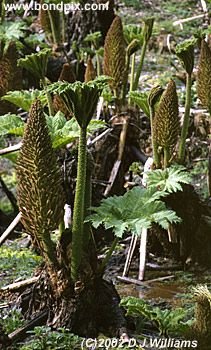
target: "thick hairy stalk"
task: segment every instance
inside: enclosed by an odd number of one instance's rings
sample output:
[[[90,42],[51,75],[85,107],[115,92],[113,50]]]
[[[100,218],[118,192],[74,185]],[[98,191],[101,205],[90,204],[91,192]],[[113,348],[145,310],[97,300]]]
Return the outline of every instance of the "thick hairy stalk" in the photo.
[[[144,25],[142,34],[143,38],[143,45],[142,47],[140,61],[138,66],[136,75],[135,80],[133,86],[133,91],[138,89],[138,85],[140,76],[142,71],[144,60],[147,48],[148,43],[151,36],[154,22],[154,18],[152,17],[148,17],[150,18],[144,18]]]
[[[78,153],[77,181],[76,186],[76,191],[74,205],[73,221],[72,234],[72,246],[71,269],[71,275],[72,279],[76,282],[79,276],[79,272],[82,256],[83,243],[84,225],[84,202],[85,198],[84,193],[85,195],[86,173],[86,160],[87,156],[86,151],[86,134],[87,136],[86,127],[80,129],[80,133]]]
[[[138,86],[140,77],[143,67],[144,60],[146,52],[147,46],[147,42],[148,41],[144,40],[141,52],[140,60],[137,70],[132,90],[134,91],[138,89]]]
[[[131,61],[131,70],[130,81],[130,85],[129,94],[130,96],[130,94],[133,90],[134,79],[135,71],[135,60],[136,56],[135,52],[132,56]],[[128,102],[130,106],[131,104],[131,99],[129,96],[129,101]]]
[[[191,94],[192,80],[191,73],[187,73],[186,78],[187,76],[186,83],[186,93],[185,110],[184,117],[180,139],[179,147],[178,158],[179,163],[184,163],[185,153],[185,148],[186,140],[188,133],[189,122],[190,118],[191,98]]]
[[[42,81],[42,82],[44,89],[47,99],[49,114],[50,116],[54,116],[54,111],[53,102],[51,96],[51,95],[47,89],[46,79],[44,78]]]
[[[86,164],[87,162],[86,173],[86,182],[85,186],[84,203],[84,217],[86,217],[91,214],[90,213],[91,210],[90,210],[92,202],[92,176],[93,162],[90,154],[88,152],[87,154],[87,159]],[[89,222],[85,222],[84,227],[84,237],[83,241],[84,251],[87,251],[87,249],[92,233],[91,225]]]
[[[127,47],[126,52],[126,60],[125,67],[126,65],[125,72],[125,79],[123,87],[123,104],[125,101],[126,95],[127,93],[128,79],[130,64],[130,60],[131,56],[133,56],[137,50],[138,50],[140,45],[139,40],[135,39],[133,39],[129,44]],[[133,74],[134,76],[134,71]],[[134,67],[133,68],[134,70]],[[134,77],[133,78],[134,80]]]
[[[185,144],[188,132],[189,122],[190,117],[191,97],[192,78],[191,77],[193,71],[194,65],[194,48],[196,43],[196,39],[189,39],[191,40],[186,40],[182,43],[176,46],[176,53],[180,60],[186,71],[186,95],[185,108],[184,119],[182,129],[179,146],[178,159],[179,163],[183,163],[184,162],[185,154]]]

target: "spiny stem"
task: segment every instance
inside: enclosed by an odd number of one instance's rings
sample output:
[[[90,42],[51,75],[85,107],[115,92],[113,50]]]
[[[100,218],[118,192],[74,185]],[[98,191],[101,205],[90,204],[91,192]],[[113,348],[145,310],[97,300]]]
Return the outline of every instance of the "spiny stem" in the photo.
[[[130,83],[130,87],[129,92],[130,94],[133,90],[134,79],[135,69],[135,60],[136,56],[135,54],[136,53],[132,54],[131,64],[131,68]],[[128,102],[130,106],[131,104],[131,99],[129,96],[129,100]]]
[[[101,74],[101,68],[100,61],[100,57],[98,53],[99,52],[96,52],[96,56],[97,70],[97,76],[100,76]]]
[[[144,40],[141,52],[140,60],[137,70],[135,80],[133,86],[133,91],[138,89],[139,80],[142,70],[145,56],[147,47],[147,42],[148,41]]]
[[[154,107],[151,107],[150,105],[150,116],[151,132],[152,148],[152,153],[153,163],[155,164],[156,168],[159,168],[160,164],[160,158],[158,152],[158,147],[155,140],[153,127],[154,111]]]
[[[84,208],[86,176],[86,166],[87,160],[86,144],[87,128],[80,128],[80,132],[78,154],[77,179],[76,186],[76,190],[74,204],[73,220],[72,235],[72,246],[71,269],[71,276],[74,282],[78,279],[80,265],[81,263],[83,243],[84,225]]]
[[[126,70],[125,78],[123,86],[123,97],[122,95],[123,102],[124,104],[126,96],[127,92],[128,77],[129,73],[130,59],[130,57],[127,53],[126,55],[126,65],[125,72]]]
[[[50,116],[54,116],[54,111],[52,99],[50,94],[48,90],[47,89],[47,85],[46,80],[44,77],[42,80],[42,84],[44,88],[44,89],[47,99],[49,114]]]
[[[190,118],[191,98],[191,92],[192,82],[191,73],[187,73],[186,78],[187,76],[186,83],[186,95],[185,108],[184,119],[182,129],[179,146],[178,158],[178,162],[182,164],[183,162],[184,164],[185,152],[185,146],[186,140],[188,133],[189,122]]]
[[[169,147],[165,147],[164,150],[164,169],[168,167],[169,165],[170,156],[171,156]]]

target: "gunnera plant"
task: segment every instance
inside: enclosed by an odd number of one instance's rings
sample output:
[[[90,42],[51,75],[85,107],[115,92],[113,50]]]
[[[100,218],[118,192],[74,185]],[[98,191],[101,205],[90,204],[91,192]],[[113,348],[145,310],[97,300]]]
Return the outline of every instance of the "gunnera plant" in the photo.
[[[211,50],[207,42],[203,39],[201,41],[201,46],[199,62],[197,81],[197,88],[198,96],[203,106],[205,106],[208,110],[211,117]],[[208,148],[208,187],[209,193],[211,196],[211,143],[209,138],[208,143],[209,147]],[[210,135],[211,133],[211,127],[210,129]]]
[[[8,45],[8,47],[5,53],[2,52],[0,56],[0,97],[4,96],[8,91],[17,90],[21,88],[22,84],[21,73],[21,69],[17,67],[17,57],[18,59],[16,44],[12,42]],[[12,111],[11,105],[6,102],[1,102],[0,110],[0,114],[4,114],[8,112],[8,111]],[[3,42],[0,42],[0,47],[2,43]]]
[[[89,57],[87,61],[87,63],[84,80],[86,81],[84,82],[87,82],[95,79],[96,77],[96,73],[91,57]]]
[[[175,82],[171,79],[168,84],[166,89],[163,93],[160,99],[158,106],[155,111],[153,122],[153,136],[157,145],[163,149],[163,155],[164,161],[163,159],[164,168],[168,167],[172,153],[172,152],[176,145],[180,128],[179,117],[178,99]]]
[[[59,167],[56,160],[56,156],[53,150],[51,140],[40,100],[36,100],[32,105],[29,115],[23,138],[23,142],[18,159],[16,168],[18,184],[18,203],[21,215],[21,220],[27,233],[30,234],[43,255],[48,265],[56,267],[56,258],[55,247],[51,239],[51,234],[59,225],[63,218],[64,198],[62,184],[62,178]]]
[[[195,322],[193,323],[192,330],[192,334],[199,342],[199,344],[204,346],[206,345],[210,345],[211,337],[211,294],[206,285],[198,285],[197,287],[193,288],[193,297],[196,303],[195,306]]]
[[[110,82],[110,86],[116,98],[120,98],[121,89],[123,85],[125,78],[125,61],[126,57],[125,44],[122,22],[120,17],[116,16],[113,21],[110,27],[106,36],[104,48],[104,57],[103,70],[105,75],[112,77],[112,79]]]
[[[196,39],[189,39],[191,40],[186,40],[182,43],[177,46],[176,49],[176,54],[181,61],[183,66],[184,66],[186,73],[186,93],[185,110],[184,117],[181,134],[179,146],[178,159],[180,163],[184,163],[185,151],[185,144],[188,133],[189,121],[190,117],[191,99],[192,78],[192,74],[194,66],[194,48],[196,43]]]
[[[153,162],[157,169],[160,165],[160,159],[158,151],[158,146],[156,140],[155,140],[153,123],[155,114],[155,111],[164,89],[159,85],[152,88],[148,96],[148,101],[150,117],[151,132],[152,146],[152,150]]]
[[[76,78],[73,70],[70,64],[68,63],[64,63],[58,81],[63,81],[71,83],[74,83],[76,80]],[[70,119],[71,117],[71,113],[69,112],[62,99],[59,95],[54,95],[52,100],[53,104],[53,108],[55,112],[61,111],[65,115],[66,119]]]
[[[201,46],[199,62],[198,70],[197,83],[197,90],[198,96],[203,106],[204,106],[208,109],[210,114],[211,114],[211,78],[210,80],[211,74],[211,50],[207,42],[203,39],[201,42]]]

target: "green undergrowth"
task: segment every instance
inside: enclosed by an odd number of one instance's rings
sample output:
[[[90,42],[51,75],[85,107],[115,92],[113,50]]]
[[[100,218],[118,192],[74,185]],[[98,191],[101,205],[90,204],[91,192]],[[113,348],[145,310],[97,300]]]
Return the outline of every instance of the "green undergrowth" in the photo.
[[[18,247],[17,243],[13,243],[13,244],[9,246],[3,245],[0,249],[0,287],[4,286],[17,280],[22,280],[31,277],[35,268],[41,263],[42,259],[41,257],[37,255],[28,248],[22,248]]]

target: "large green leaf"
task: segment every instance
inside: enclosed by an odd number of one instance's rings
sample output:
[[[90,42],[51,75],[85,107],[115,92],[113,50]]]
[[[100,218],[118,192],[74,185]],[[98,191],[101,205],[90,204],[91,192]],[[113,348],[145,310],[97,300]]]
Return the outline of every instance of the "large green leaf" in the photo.
[[[78,138],[79,138],[80,132],[79,126],[75,118],[71,118],[68,122],[62,112],[58,112],[54,117],[50,116],[46,116],[47,123],[51,137],[53,145],[53,148],[58,148],[62,147]],[[105,123],[102,121],[92,120],[89,125],[88,128],[88,134],[91,134],[100,128],[104,127]]]
[[[151,171],[147,173],[147,184],[149,188],[156,188],[157,190],[162,191],[169,193],[180,191],[182,191],[182,184],[190,184],[192,180],[191,176],[187,171],[185,167],[178,165],[174,165],[170,167],[163,170],[162,169],[158,169]]]
[[[72,84],[65,82],[57,82],[49,86],[48,89],[49,93],[59,94],[63,100],[68,110],[73,113],[80,127],[85,128],[87,127],[91,119],[94,115],[98,101],[103,89],[107,85],[108,77],[101,76],[92,81],[90,81],[87,83],[82,83],[78,81]]]
[[[18,136],[22,136],[24,131],[24,123],[22,119],[18,116],[14,114],[8,114],[0,116],[0,136],[3,136],[7,134],[13,134]]]
[[[22,58],[18,60],[18,65],[25,69],[29,71],[33,74],[38,78],[42,80],[45,78],[47,67],[48,58],[51,52],[51,49],[46,48],[40,51],[40,52],[25,56],[25,58]]]
[[[166,209],[165,203],[157,199],[157,194],[155,190],[142,188],[138,187],[134,187],[133,189],[127,192],[122,196],[115,196],[103,199],[100,206],[92,208],[94,213],[87,218],[86,221],[91,221],[93,226],[96,228],[103,223],[106,229],[112,228],[116,236],[121,238],[124,232],[128,230],[133,234],[140,235],[143,228],[150,228],[154,222],[155,223],[159,224],[162,228],[167,229],[170,223],[176,223],[181,222],[181,220],[174,211]]]
[[[158,329],[161,335],[167,335],[171,331],[180,331],[180,323],[185,324],[181,322],[184,321],[189,311],[182,308],[177,308],[173,310],[171,309],[160,309],[159,307],[155,307],[151,305],[147,302],[142,299],[133,297],[125,297],[121,300],[121,304],[127,311],[127,315],[135,317],[143,317],[143,316],[154,323]]]
[[[67,121],[62,112],[58,112],[54,117],[46,115],[47,124],[53,145],[53,148],[58,148],[62,147],[78,138],[79,138],[80,131],[79,126],[75,118],[70,119],[72,120]],[[7,114],[0,117],[0,136],[3,136],[7,134],[13,134],[19,136],[23,136],[24,128],[24,123],[22,119],[18,116],[14,114]],[[89,125],[87,130],[88,134],[91,134],[100,128],[105,127],[104,121],[92,120]]]
[[[15,42],[17,47],[21,48],[24,46],[23,45],[20,40],[20,39],[24,37],[25,33],[26,27],[25,23],[22,21],[13,21],[15,22],[8,21],[3,22],[5,23],[1,23],[0,28],[0,40],[3,47],[3,52],[1,53],[5,54],[11,42]],[[2,46],[1,49],[2,51]]]
[[[28,112],[30,108],[32,103],[34,102],[36,98],[39,98],[41,101],[43,106],[46,105],[47,101],[46,95],[42,92],[44,91],[36,90],[30,90],[32,91],[24,90],[18,91],[11,91],[7,92],[7,94],[0,99],[8,101],[14,104],[19,107]]]
[[[150,112],[148,102],[148,94],[146,93],[142,93],[138,91],[133,91],[131,92],[130,92],[129,96],[131,100],[131,102],[135,104],[144,112],[147,117],[150,117]]]

